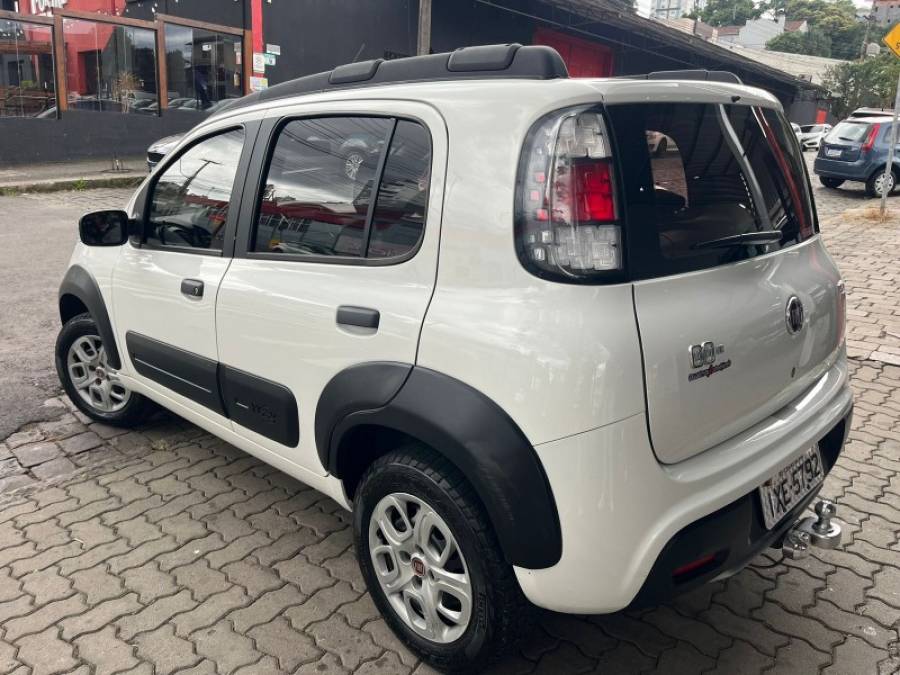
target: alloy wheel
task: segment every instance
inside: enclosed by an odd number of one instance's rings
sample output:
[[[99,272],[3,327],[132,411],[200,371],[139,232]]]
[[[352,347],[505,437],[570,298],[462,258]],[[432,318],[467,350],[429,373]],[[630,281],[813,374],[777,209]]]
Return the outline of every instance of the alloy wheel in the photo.
[[[96,411],[103,413],[113,413],[122,410],[130,400],[131,392],[120,382],[117,371],[109,366],[106,352],[98,335],[84,335],[77,338],[69,348],[66,362],[68,374],[72,384],[83,401]]]
[[[894,177],[892,173],[888,173],[886,185],[884,174],[882,173],[875,179],[874,184],[875,190],[878,195],[882,195],[885,188],[887,189],[888,194],[890,194],[894,187]]]
[[[363,155],[355,152],[347,156],[344,168],[346,176],[352,180],[356,179],[360,168],[364,161]]]
[[[375,573],[381,588],[392,607],[401,620],[418,635],[433,642],[447,644],[463,635],[471,619],[473,591],[467,565],[456,539],[444,519],[429,505],[418,497],[404,493],[393,493],[383,497],[376,505],[369,521],[369,550]]]

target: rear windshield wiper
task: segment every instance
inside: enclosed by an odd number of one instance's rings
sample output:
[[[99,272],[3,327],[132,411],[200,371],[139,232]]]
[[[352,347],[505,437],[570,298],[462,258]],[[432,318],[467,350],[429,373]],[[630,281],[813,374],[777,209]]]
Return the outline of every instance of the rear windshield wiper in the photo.
[[[727,236],[693,244],[691,249],[720,248],[738,246],[758,245],[772,243],[780,241],[782,237],[782,232],[775,230],[766,230]]]

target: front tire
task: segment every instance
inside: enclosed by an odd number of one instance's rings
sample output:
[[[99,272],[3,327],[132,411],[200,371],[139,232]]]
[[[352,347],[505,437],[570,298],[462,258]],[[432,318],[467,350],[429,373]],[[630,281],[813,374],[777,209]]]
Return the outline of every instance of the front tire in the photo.
[[[358,488],[354,512],[354,529],[358,562],[375,604],[398,637],[424,660],[438,669],[450,671],[477,670],[491,663],[515,643],[532,611],[519,587],[510,565],[505,562],[495,535],[479,499],[461,473],[444,458],[424,446],[410,445],[381,457],[368,468]]]
[[[839,188],[845,181],[842,179],[820,176],[819,179],[822,185],[827,188],[834,189]]]
[[[872,174],[866,182],[865,187],[867,193],[872,197],[881,197],[882,193],[882,184],[884,176],[884,169],[880,169]],[[892,170],[889,175],[887,188],[889,197],[895,191],[897,183],[897,175],[896,170]]]
[[[87,314],[81,314],[67,321],[59,333],[56,344],[55,357],[57,373],[67,395],[79,410],[92,419],[114,426],[131,427],[143,420],[150,402],[142,396],[127,389],[119,380],[117,371],[109,366],[105,348],[94,320]]]

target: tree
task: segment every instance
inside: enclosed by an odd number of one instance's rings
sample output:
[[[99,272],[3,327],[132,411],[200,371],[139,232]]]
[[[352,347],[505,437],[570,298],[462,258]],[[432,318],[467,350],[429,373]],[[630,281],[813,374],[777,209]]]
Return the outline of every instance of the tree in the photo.
[[[762,5],[758,6],[754,4],[753,0],[709,0],[705,7],[699,12],[699,18],[704,22],[712,26],[739,25],[745,24],[748,20],[758,18],[766,7]]]
[[[775,51],[826,57],[832,56],[832,39],[823,31],[813,26],[805,33],[797,31],[791,33],[785,32],[770,40],[766,45],[767,49]]]
[[[839,118],[845,117],[856,108],[866,106],[888,108],[892,107],[896,84],[900,73],[900,60],[892,53],[885,52],[878,56],[860,61],[846,62],[828,69],[823,79],[823,84],[829,91],[834,99],[831,111]]]
[[[766,5],[766,10],[775,13],[783,12],[788,21],[796,21],[805,20],[810,28],[820,30],[830,41],[830,57],[842,59],[854,59],[859,57],[866,28],[865,24],[856,20],[856,10],[853,0],[770,0]],[[813,38],[802,40],[798,38],[783,38],[772,49],[823,56],[822,40]]]

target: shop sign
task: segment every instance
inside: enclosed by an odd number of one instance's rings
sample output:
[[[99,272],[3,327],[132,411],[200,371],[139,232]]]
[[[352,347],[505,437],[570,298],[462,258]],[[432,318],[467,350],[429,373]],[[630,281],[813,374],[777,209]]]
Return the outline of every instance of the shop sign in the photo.
[[[252,76],[250,78],[250,88],[251,92],[263,91],[268,88],[268,80],[266,77]]]
[[[53,9],[63,9],[67,4],[68,0],[31,0],[31,4],[32,14],[41,14],[49,12]]]
[[[264,53],[254,52],[253,55],[253,61],[252,63],[254,72],[264,73],[266,63]]]
[[[264,56],[265,66],[276,66],[276,57],[274,54],[266,53]]]
[[[270,54],[278,56],[282,55],[281,54],[281,49],[280,45],[272,44],[266,44],[266,51]]]

